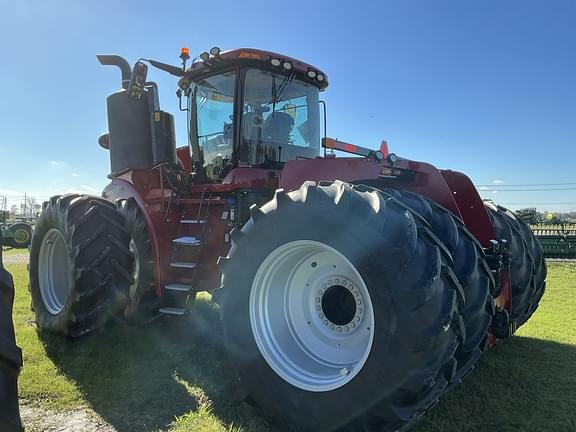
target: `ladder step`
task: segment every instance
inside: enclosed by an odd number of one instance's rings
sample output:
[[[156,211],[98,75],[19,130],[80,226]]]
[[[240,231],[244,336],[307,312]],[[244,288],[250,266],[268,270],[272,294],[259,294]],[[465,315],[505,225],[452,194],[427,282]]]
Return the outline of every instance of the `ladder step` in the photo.
[[[182,308],[172,307],[163,307],[159,309],[159,312],[163,314],[176,315],[181,316],[185,314],[186,313],[186,309]]]
[[[180,284],[174,283],[173,284],[169,284],[165,285],[165,290],[181,293],[187,293],[193,290],[191,285]]]
[[[185,224],[203,224],[208,222],[206,220],[196,219],[184,219],[180,221],[180,223]]]
[[[181,237],[173,240],[173,244],[174,243],[178,245],[193,246],[198,246],[202,244],[201,240],[200,240],[195,237]]]
[[[170,267],[174,268],[189,269],[194,269],[197,265],[196,263],[192,262],[171,262],[170,265]]]

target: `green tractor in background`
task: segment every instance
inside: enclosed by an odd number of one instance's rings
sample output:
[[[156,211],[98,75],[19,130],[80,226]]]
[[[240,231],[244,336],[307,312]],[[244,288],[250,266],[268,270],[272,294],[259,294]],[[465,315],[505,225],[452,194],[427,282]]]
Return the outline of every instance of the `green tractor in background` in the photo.
[[[15,248],[27,248],[30,244],[33,230],[31,225],[24,220],[10,220],[10,213],[6,209],[7,201],[5,197],[0,197],[0,229],[3,239],[1,243],[3,246],[7,246]]]

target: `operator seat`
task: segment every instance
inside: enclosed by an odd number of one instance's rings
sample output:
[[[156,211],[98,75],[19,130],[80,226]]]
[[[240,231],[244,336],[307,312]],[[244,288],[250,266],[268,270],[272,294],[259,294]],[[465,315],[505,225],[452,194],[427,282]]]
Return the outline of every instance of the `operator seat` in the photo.
[[[294,120],[289,114],[282,112],[273,112],[266,120],[264,124],[264,139],[267,141],[271,141],[275,144],[290,144],[290,134],[294,125]]]

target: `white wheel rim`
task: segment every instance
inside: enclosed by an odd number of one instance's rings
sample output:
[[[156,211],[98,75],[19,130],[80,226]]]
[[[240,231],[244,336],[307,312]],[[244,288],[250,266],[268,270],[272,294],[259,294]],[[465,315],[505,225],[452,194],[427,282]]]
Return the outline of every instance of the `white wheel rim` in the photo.
[[[67,245],[63,235],[56,229],[50,229],[43,238],[40,248],[38,266],[39,286],[42,299],[45,307],[50,314],[55,315],[59,314],[67,303],[71,288],[69,277],[69,253]]]
[[[303,390],[318,392],[334,390],[350,382],[361,370],[369,356],[374,336],[374,314],[371,299],[365,283],[353,264],[337,250],[323,243],[307,240],[301,240],[284,244],[273,251],[261,264],[252,283],[249,305],[251,327],[258,348],[270,367],[285,381]]]

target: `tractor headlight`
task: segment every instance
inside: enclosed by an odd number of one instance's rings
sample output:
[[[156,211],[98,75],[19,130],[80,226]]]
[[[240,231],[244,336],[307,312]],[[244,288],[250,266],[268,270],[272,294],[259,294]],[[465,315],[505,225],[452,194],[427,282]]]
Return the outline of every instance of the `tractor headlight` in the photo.
[[[284,62],[283,65],[284,69],[287,70],[291,70],[293,66],[292,65],[290,62]]]
[[[204,61],[208,61],[210,57],[210,54],[207,52],[202,52],[200,55],[200,59]]]
[[[313,79],[317,77],[317,73],[313,70],[308,70],[307,74],[308,78]]]
[[[219,47],[212,47],[209,53],[213,56],[217,56],[219,55],[221,51]]]
[[[324,75],[320,73],[320,74],[317,75],[316,79],[321,82],[323,82],[325,80],[325,76]]]
[[[270,62],[271,62],[272,66],[277,67],[279,67],[281,65],[281,61],[280,60],[276,58],[272,58]]]

